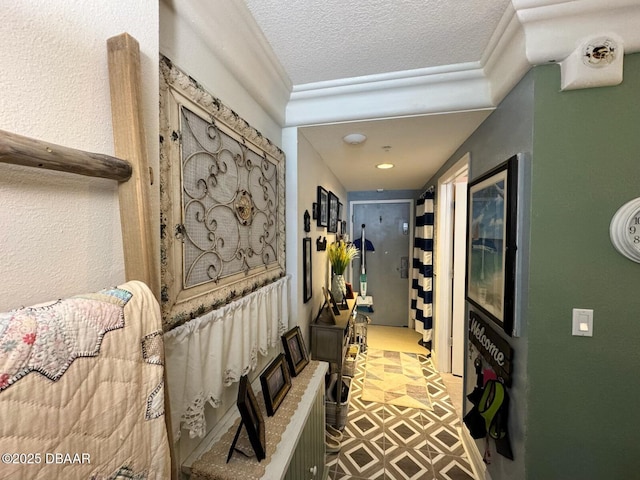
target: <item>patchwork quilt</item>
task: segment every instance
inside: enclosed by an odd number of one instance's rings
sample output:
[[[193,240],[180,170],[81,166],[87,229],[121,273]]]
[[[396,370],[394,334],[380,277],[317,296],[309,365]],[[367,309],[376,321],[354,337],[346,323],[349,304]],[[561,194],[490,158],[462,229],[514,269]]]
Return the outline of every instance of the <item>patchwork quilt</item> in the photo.
[[[164,349],[159,305],[145,284],[135,281],[110,289],[0,314],[0,479],[170,479],[170,458],[164,415]]]

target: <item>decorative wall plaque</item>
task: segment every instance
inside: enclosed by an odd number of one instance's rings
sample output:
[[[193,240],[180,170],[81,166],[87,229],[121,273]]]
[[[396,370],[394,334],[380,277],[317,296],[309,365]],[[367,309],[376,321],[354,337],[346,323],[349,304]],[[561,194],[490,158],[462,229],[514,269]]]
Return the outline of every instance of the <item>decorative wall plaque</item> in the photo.
[[[285,272],[284,153],[164,57],[160,60],[160,100],[161,130],[160,155],[161,227],[162,311],[166,330],[247,294],[281,277]]]
[[[506,385],[511,385],[512,366],[513,356],[514,352],[509,343],[496,332],[489,322],[485,321],[481,315],[471,310],[469,312],[469,339],[479,352],[492,367],[498,376],[501,377]]]

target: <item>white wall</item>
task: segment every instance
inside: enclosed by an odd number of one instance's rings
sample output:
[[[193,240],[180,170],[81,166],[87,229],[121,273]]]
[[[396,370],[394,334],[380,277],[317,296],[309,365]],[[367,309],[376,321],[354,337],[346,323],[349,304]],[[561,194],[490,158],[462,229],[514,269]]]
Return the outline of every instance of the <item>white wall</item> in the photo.
[[[4,2],[0,11],[0,65],[0,129],[72,148],[113,155],[113,144],[106,43],[108,38],[127,31],[140,43],[143,87],[143,108],[148,151],[151,163],[157,167],[158,157],[158,5],[154,1],[94,0],[26,0],[17,2]],[[123,282],[125,278],[116,182],[74,175],[0,164],[0,311],[99,289]],[[152,200],[157,203],[157,189]]]
[[[233,0],[216,0],[215,5],[195,0],[181,0],[177,2],[162,0],[160,4],[160,51],[179,68],[195,79],[210,93],[236,112],[247,122],[275,144],[281,146],[282,126],[284,122],[284,114],[291,87],[290,82],[265,41],[261,43],[262,36],[244,3]]]
[[[326,238],[328,244],[335,241],[336,234],[328,234],[325,227],[317,227],[315,220],[311,219],[311,231],[308,235],[312,240],[312,297],[307,303],[303,303],[302,284],[302,239],[306,236],[303,227],[303,214],[306,209],[312,216],[312,207],[317,198],[317,187],[321,186],[337,195],[346,212],[347,200],[347,192],[340,182],[339,178],[332,173],[299,129],[298,131],[297,166],[298,199],[296,212],[298,225],[294,234],[297,239],[295,246],[297,252],[296,275],[293,280],[298,289],[297,296],[297,317],[294,322],[299,325],[307,342],[307,347],[310,347],[310,332],[309,325],[316,317],[320,308],[324,301],[321,287],[330,288],[330,268],[326,251],[316,251],[316,239],[321,236]],[[287,245],[288,252],[293,248],[290,241]]]
[[[211,94],[219,99],[275,145],[282,146],[282,126],[288,93],[287,81],[279,76],[279,66],[261,64],[256,59],[256,55],[268,63],[269,57],[250,35],[241,36],[238,32],[251,32],[253,27],[250,23],[253,19],[244,17],[240,4],[234,0],[218,0],[214,13],[208,8],[201,11],[202,3],[185,0],[176,4],[163,0],[160,4],[160,52],[172,61],[179,68],[192,77]],[[225,392],[221,406],[215,409],[209,406],[205,410],[207,428],[211,429],[229,408],[235,408],[237,385],[232,385]],[[200,442],[200,438],[192,439],[184,431],[175,450],[181,464]],[[281,349],[277,347],[269,351],[266,357],[259,356],[256,370],[249,374],[250,379],[255,379]],[[264,89],[258,93],[252,86],[256,78],[271,79],[276,85],[273,89],[268,89],[268,81],[263,85]],[[287,192],[287,210],[293,197]]]

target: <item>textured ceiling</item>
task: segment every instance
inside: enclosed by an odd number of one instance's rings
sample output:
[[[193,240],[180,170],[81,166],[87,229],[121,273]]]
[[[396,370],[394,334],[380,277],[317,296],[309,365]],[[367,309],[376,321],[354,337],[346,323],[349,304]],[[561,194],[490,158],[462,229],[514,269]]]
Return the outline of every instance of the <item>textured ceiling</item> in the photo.
[[[321,1],[303,0],[244,0],[294,85],[429,67],[479,61],[479,60],[510,0],[404,0],[400,1],[380,0],[325,0]]]
[[[248,8],[294,86],[344,80],[375,75],[470,63],[478,66],[494,32],[511,0],[322,0],[244,0]],[[481,110],[402,118],[303,127],[299,130],[343,184],[348,191],[410,189],[420,189],[488,115],[491,111]],[[352,132],[365,133],[368,138],[364,145],[349,146],[342,141],[344,135]],[[375,165],[384,161],[390,161],[397,166],[390,170],[378,170]]]
[[[625,47],[625,53],[640,51],[640,0],[445,0],[243,0],[257,27],[270,47],[293,87],[286,109],[285,125],[297,127],[348,191],[417,188],[426,184],[532,65],[565,60],[586,39],[596,34],[611,35]],[[369,137],[364,145],[353,147],[342,143],[343,134],[360,131]],[[381,173],[374,165],[389,160],[397,166]],[[588,82],[592,77],[582,72]]]

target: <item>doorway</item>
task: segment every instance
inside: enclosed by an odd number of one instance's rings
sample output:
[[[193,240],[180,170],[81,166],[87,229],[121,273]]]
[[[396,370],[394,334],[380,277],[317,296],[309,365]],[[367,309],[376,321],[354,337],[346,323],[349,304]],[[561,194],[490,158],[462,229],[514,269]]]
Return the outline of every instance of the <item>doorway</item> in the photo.
[[[410,300],[409,293],[410,257],[413,241],[412,235],[413,227],[413,200],[406,200],[360,201],[350,201],[351,221],[350,232],[352,240],[361,239],[363,223],[365,227],[365,243],[375,249],[366,251],[365,263],[367,282],[366,295],[372,297],[372,311],[367,314],[375,325],[409,327],[409,310]],[[351,276],[354,290],[359,290],[359,283],[362,261],[362,252],[352,263],[352,272]]]
[[[462,377],[464,373],[464,331],[466,306],[465,297],[467,194],[468,170],[470,156],[467,152],[438,182],[436,229],[436,256],[435,281],[436,299],[435,303],[434,340],[432,351],[433,360],[437,369],[443,373],[451,373],[456,376]]]

